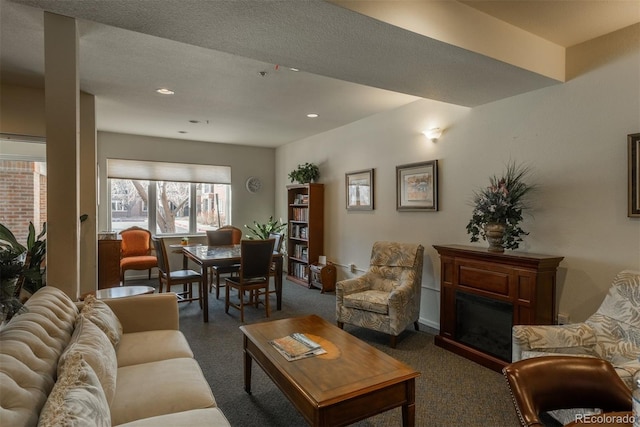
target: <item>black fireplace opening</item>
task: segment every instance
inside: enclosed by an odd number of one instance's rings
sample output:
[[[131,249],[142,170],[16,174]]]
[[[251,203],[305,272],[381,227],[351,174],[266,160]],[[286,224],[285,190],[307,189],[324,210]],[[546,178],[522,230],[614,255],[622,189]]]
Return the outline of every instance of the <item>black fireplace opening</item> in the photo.
[[[455,339],[459,342],[508,362],[511,362],[513,307],[511,303],[492,299],[481,296],[458,291],[456,295],[456,318]]]

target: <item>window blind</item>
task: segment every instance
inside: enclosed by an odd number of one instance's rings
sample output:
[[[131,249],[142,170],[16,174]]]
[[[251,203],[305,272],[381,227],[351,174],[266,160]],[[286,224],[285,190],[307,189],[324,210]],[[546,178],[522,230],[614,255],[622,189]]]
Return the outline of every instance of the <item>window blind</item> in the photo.
[[[160,181],[185,182],[219,184],[231,184],[231,168],[227,166],[203,165],[197,164],[177,163],[146,161],[118,159],[107,159],[107,178],[128,179]]]

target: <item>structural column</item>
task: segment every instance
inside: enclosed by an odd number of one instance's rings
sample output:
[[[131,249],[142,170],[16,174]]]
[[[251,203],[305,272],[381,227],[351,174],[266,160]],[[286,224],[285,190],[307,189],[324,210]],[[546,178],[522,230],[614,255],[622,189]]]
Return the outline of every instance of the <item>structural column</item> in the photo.
[[[80,192],[79,177],[79,84],[78,61],[78,33],[75,19],[44,12],[45,46],[45,96],[47,143],[47,223],[48,227],[47,240],[47,284],[62,289],[73,299],[77,298],[79,291],[79,196]]]

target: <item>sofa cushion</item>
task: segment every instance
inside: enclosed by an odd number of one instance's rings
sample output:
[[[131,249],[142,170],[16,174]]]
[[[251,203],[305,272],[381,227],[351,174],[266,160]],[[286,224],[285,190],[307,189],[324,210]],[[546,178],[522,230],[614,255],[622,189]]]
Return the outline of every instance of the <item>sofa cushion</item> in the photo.
[[[191,358],[179,358],[128,366],[118,368],[115,398],[111,404],[112,423],[115,425],[150,417],[197,409],[202,409],[216,406],[215,400],[210,388],[197,362]]]
[[[388,314],[388,306],[389,292],[374,290],[368,290],[366,291],[345,295],[343,304],[345,307],[352,308],[384,314]]]
[[[117,427],[165,427],[188,426],[231,426],[222,412],[217,408],[208,408],[186,411],[147,418],[120,425]]]
[[[115,348],[117,347],[123,332],[122,326],[119,320],[108,305],[102,301],[96,299],[94,295],[90,295],[85,298],[85,302],[80,314],[86,317],[98,326],[107,336]]]
[[[66,369],[65,364],[78,353],[80,353],[96,374],[104,390],[106,396],[107,402],[112,403],[116,388],[117,362],[115,351],[111,343],[102,330],[83,316],[79,316],[76,322],[76,328],[69,344],[61,356],[58,366],[58,375],[60,376],[62,370]]]
[[[116,354],[119,367],[151,362],[175,358],[193,358],[193,354],[184,336],[180,331],[170,330],[162,330],[160,331],[152,331],[123,334],[117,349]]]
[[[111,426],[109,407],[104,393],[97,376],[86,361],[84,361],[80,353],[73,353],[68,359],[40,415],[38,426],[46,427],[69,426]]]
[[[0,419],[4,425],[36,426],[37,417],[54,385],[59,357],[70,340],[78,310],[72,300],[61,290],[47,285],[38,291],[26,302],[27,312],[13,317],[9,323],[0,329]]]

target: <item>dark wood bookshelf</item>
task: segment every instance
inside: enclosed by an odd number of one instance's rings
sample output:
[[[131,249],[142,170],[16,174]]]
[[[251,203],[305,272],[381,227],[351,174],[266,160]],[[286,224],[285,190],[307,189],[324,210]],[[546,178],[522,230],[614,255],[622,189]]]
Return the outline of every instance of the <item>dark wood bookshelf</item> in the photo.
[[[309,184],[287,185],[288,201],[287,266],[287,279],[293,282],[304,286],[311,287],[309,266],[317,261],[323,251],[324,197],[324,188],[323,184],[313,183]]]

